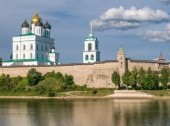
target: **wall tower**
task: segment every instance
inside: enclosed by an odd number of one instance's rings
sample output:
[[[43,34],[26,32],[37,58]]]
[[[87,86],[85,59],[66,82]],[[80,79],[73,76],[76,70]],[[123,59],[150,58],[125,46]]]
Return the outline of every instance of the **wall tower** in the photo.
[[[118,62],[119,66],[118,64],[119,73],[121,76],[125,73],[126,69],[126,59],[124,50],[122,46],[121,47],[118,52],[117,54],[117,58]]]

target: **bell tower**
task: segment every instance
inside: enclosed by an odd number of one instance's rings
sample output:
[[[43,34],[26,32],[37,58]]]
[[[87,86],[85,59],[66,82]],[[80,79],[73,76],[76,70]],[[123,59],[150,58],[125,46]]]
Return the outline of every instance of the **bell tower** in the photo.
[[[88,37],[84,42],[84,46],[83,57],[83,63],[90,63],[99,62],[100,60],[100,55],[99,46],[99,42],[96,37],[95,37],[93,33],[92,24],[90,24],[91,31]]]

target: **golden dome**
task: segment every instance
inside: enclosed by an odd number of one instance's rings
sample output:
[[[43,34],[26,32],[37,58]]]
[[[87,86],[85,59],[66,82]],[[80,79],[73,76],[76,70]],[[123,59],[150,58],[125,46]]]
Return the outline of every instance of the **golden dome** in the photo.
[[[36,12],[32,18],[31,23],[31,24],[39,22],[41,22],[41,18],[39,16],[37,12]]]

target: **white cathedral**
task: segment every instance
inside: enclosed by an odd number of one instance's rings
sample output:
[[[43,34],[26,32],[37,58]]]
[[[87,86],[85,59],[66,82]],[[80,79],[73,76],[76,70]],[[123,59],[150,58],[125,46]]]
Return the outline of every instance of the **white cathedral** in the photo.
[[[21,26],[22,30],[22,34],[17,36],[13,37],[12,50],[12,55],[11,59],[3,62],[2,65],[5,66],[17,66],[22,65],[20,66],[33,65],[55,65],[59,63],[59,53],[56,53],[54,43],[54,39],[50,37],[50,34],[51,26],[47,21],[44,25],[42,21],[43,20],[39,17],[38,13],[34,13],[36,14],[32,17],[31,24],[30,26],[25,19]]]

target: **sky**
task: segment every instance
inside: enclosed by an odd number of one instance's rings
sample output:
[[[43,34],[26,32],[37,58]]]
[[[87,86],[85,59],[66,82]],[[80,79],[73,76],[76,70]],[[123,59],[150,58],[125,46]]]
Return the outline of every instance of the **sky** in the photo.
[[[117,52],[122,45],[128,58],[142,60],[149,60],[157,58],[161,51],[168,62],[170,58],[170,0],[106,0],[108,1],[100,0],[55,0],[57,1],[51,0],[46,1],[38,0],[24,0],[20,1],[16,0],[0,0],[0,56],[5,60],[9,59],[10,55],[12,51],[12,38],[13,36],[21,34],[21,25],[25,19],[30,23],[32,17],[37,10],[44,23],[47,21],[51,24],[52,28],[51,33],[51,37],[55,39],[55,43],[56,51],[60,53],[60,63],[81,63],[84,44],[84,40],[88,37],[90,30],[89,24],[91,23],[93,26],[93,31],[94,35],[98,38],[99,42],[99,49],[101,52],[101,61],[108,60],[112,60],[116,59]]]

